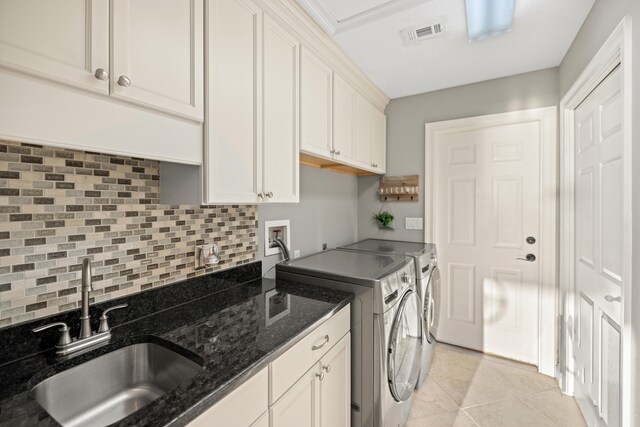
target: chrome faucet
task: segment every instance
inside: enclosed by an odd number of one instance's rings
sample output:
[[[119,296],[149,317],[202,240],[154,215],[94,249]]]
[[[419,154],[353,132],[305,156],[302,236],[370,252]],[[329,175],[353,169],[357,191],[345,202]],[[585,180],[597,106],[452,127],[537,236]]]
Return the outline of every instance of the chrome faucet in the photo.
[[[91,320],[89,312],[89,292],[93,290],[92,281],[91,260],[85,257],[82,262],[81,289],[81,314],[79,318],[80,322],[80,332],[77,339],[72,339],[70,335],[70,329],[65,322],[57,322],[41,326],[33,329],[34,333],[53,327],[60,327],[60,336],[58,342],[55,347],[57,355],[61,356],[68,355],[104,342],[108,341],[111,336],[111,331],[108,324],[107,315],[110,311],[127,307],[129,304],[124,304],[118,305],[105,309],[99,319],[100,325],[97,332],[91,331]]]
[[[92,281],[91,260],[88,258],[84,258],[82,262],[81,289],[82,298],[81,299],[81,303],[80,330],[79,339],[83,339],[91,337],[92,334],[90,322],[89,307],[89,292],[93,290]]]
[[[281,249],[283,255],[284,261],[288,261],[290,260],[290,256],[289,251],[286,245],[282,239],[278,237],[277,237],[272,240],[272,241],[270,245],[271,248],[278,247]]]

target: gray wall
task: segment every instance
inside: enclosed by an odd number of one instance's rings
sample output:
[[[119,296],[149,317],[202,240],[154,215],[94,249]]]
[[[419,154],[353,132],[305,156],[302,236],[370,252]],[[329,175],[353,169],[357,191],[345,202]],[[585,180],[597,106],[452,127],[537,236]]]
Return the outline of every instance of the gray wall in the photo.
[[[559,68],[560,84],[560,94],[565,94],[601,46],[625,15],[632,15],[634,20],[633,24],[632,47],[633,69],[632,96],[633,102],[632,121],[634,125],[633,134],[633,161],[634,167],[632,171],[633,191],[633,215],[634,223],[632,241],[634,255],[632,268],[634,272],[632,283],[633,290],[629,304],[636,310],[631,310],[632,316],[631,322],[632,326],[631,331],[633,338],[629,344],[632,346],[632,360],[636,361],[640,354],[640,278],[640,165],[640,87],[640,0],[597,0]],[[624,377],[630,375],[635,379],[631,399],[635,405],[633,409],[635,417],[631,425],[640,426],[640,367],[633,361],[632,372],[623,372]]]
[[[392,100],[386,110],[388,124],[387,141],[387,175],[420,175],[420,202],[396,202],[385,206],[385,210],[389,209],[396,218],[394,222],[395,231],[379,231],[370,216],[381,209],[381,205],[376,195],[379,177],[360,177],[358,184],[358,238],[378,237],[415,241],[423,241],[424,230],[405,230],[405,216],[424,217],[424,142],[425,136],[424,127],[426,123],[454,119],[512,111],[558,105],[558,68],[553,68],[417,95]]]
[[[301,165],[300,170],[300,203],[295,205],[290,204],[276,205],[262,205],[258,207],[259,232],[259,244],[258,259],[263,260],[263,274],[281,259],[280,255],[264,257],[264,221],[269,220],[289,219],[291,223],[291,253],[293,257],[293,250],[300,250],[302,256],[322,250],[322,244],[326,242],[329,248],[349,243],[355,242],[357,235],[358,188],[357,177],[340,173]],[[272,271],[268,277],[273,277]]]

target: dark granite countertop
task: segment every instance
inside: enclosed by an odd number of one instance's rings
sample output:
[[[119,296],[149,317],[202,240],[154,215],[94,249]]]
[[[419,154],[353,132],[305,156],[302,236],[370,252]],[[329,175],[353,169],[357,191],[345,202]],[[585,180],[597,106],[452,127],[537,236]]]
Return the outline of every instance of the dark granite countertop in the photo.
[[[203,365],[202,372],[140,410],[113,425],[120,426],[183,426],[198,416],[328,318],[350,303],[353,296],[347,293],[268,279],[258,278],[245,283],[227,285],[216,291],[176,306],[157,311],[119,325],[114,315],[112,339],[107,345],[64,361],[56,359],[51,350],[28,355],[20,359],[0,364],[0,426],[55,426],[59,424],[32,398],[30,389],[43,379],[91,359],[131,344],[142,342],[158,343],[182,354]],[[33,334],[25,335],[24,340],[38,340]],[[136,306],[130,303],[128,310],[136,310]],[[127,299],[113,300],[113,305]],[[33,322],[29,327],[46,322]],[[188,280],[182,286],[190,285]]]

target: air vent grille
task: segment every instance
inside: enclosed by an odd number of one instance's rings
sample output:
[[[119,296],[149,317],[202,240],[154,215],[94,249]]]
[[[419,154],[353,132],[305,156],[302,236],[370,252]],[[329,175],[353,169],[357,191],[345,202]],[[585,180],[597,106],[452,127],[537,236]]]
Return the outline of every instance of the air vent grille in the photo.
[[[433,24],[425,25],[421,25],[407,29],[403,30],[402,33],[405,43],[412,43],[432,38],[440,35],[446,32],[446,26],[442,23],[435,23]]]

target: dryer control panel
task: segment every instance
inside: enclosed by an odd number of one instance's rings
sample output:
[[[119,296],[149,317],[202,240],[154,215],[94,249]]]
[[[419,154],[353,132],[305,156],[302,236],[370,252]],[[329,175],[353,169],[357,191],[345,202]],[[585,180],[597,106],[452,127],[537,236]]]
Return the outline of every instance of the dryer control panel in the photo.
[[[402,297],[408,288],[415,288],[416,284],[416,274],[414,261],[412,260],[395,272],[384,278],[381,281],[380,296],[376,295],[376,306],[381,312],[385,312],[393,307]]]

